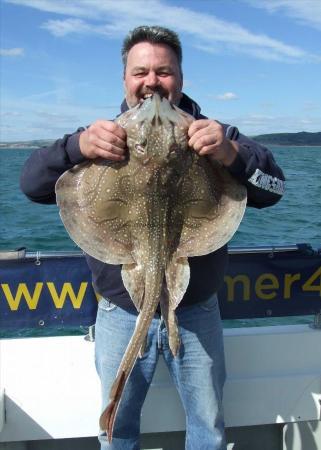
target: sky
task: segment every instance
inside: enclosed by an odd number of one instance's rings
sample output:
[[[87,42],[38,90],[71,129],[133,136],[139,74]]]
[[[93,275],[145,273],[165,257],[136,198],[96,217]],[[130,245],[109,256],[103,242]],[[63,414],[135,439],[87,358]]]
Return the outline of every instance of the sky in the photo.
[[[250,136],[278,132],[321,131],[321,0],[57,0],[1,0],[1,46],[0,111],[1,117],[0,142],[39,139],[57,139],[99,119],[113,119],[119,112],[119,106],[123,98],[123,71],[120,54],[123,39],[128,31],[139,25],[161,25],[171,28],[179,34],[183,48],[184,91],[201,105],[203,114],[218,121],[235,125],[241,132]]]

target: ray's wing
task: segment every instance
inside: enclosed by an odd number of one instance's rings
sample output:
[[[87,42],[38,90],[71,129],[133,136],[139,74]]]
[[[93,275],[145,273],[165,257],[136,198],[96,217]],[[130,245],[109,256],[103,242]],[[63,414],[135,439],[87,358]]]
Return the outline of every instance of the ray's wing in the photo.
[[[187,289],[190,275],[188,257],[205,255],[219,249],[229,241],[237,229],[243,217],[247,201],[246,188],[240,184],[219,164],[213,164],[203,157],[195,156],[193,163],[183,179],[172,209],[169,221],[169,229],[172,237],[171,246],[173,253],[165,271],[166,283],[168,291],[168,298],[167,315],[169,319],[180,302]],[[176,337],[177,333],[176,324],[172,321],[169,331],[169,337],[171,349],[175,354],[178,345]]]
[[[130,181],[130,169],[126,163],[117,163],[110,165],[103,160],[97,161],[78,165],[63,174],[56,183],[56,189],[57,203],[60,209],[60,215],[65,227],[73,240],[80,248],[93,257],[106,263],[115,264],[134,263],[131,255],[132,241],[128,211],[131,196]]]
[[[176,257],[201,256],[212,252],[220,248],[230,240],[236,231],[244,215],[247,199],[246,188],[235,180],[224,167],[217,163],[213,163],[202,157],[197,157],[194,161],[182,182],[176,205],[172,215],[172,224],[181,222],[181,229],[179,241],[177,248]]]

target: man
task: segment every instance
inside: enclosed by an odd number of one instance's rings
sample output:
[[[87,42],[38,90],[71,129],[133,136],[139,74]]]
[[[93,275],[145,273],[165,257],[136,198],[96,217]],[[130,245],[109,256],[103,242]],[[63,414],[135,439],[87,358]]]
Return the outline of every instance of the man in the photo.
[[[227,250],[225,246],[214,253],[200,257],[189,258],[191,273],[190,283],[182,301],[177,310],[177,316],[182,348],[175,359],[169,349],[167,332],[162,318],[156,314],[149,330],[145,354],[136,363],[125,389],[116,420],[112,443],[108,443],[105,432],[99,436],[102,450],[139,450],[140,412],[155,369],[158,357],[162,353],[181,398],[186,414],[186,450],[226,450],[222,404],[222,394],[225,376],[222,330],[216,294],[222,282],[227,263]],[[247,187],[248,205],[260,208],[275,204],[282,196],[284,176],[268,150],[240,134],[236,127],[221,124],[202,115],[199,106],[182,92],[183,78],[181,65],[182,53],[179,37],[167,28],[142,26],[135,29],[125,38],[122,51],[124,70],[125,99],[121,106],[121,113],[137,104],[156,91],[196,118],[188,130],[190,148],[200,155],[221,162],[233,176]],[[59,175],[84,160],[101,157],[111,161],[120,161],[126,158],[126,131],[114,122],[107,120],[98,120],[88,127],[55,142],[52,146],[34,152],[26,163],[21,176],[21,188],[31,200],[42,203],[55,203],[54,187]],[[102,409],[108,404],[108,394],[121,359],[134,329],[137,313],[121,279],[121,267],[105,264],[87,255],[87,261],[92,272],[94,287],[103,297],[99,304],[96,325],[96,365],[102,387]]]

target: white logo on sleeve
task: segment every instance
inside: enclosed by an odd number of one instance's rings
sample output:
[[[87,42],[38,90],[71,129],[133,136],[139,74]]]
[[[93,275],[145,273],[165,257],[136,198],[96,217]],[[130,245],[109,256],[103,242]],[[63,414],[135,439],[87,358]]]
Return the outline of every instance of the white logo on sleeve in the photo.
[[[283,195],[285,190],[284,181],[270,175],[266,174],[259,169],[256,169],[256,170],[252,176],[250,177],[248,181],[252,184],[257,187],[279,195]]]

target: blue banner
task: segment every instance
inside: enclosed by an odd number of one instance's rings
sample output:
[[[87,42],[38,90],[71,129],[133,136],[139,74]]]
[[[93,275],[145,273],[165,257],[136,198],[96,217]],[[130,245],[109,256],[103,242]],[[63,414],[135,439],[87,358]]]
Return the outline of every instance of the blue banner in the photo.
[[[219,292],[221,314],[224,319],[238,319],[272,317],[297,316],[311,315],[321,312],[321,252],[312,250],[308,245],[298,245],[297,251],[268,251],[264,253],[235,253],[230,256],[229,270],[224,279],[224,284]]]
[[[64,329],[80,327],[87,327],[95,322],[98,299],[92,287],[89,269],[83,256],[69,256],[59,257],[53,256],[41,258],[23,258],[15,260],[0,260],[0,321],[1,337],[7,330],[41,329],[45,327]],[[219,293],[220,308],[223,319],[237,319],[302,315],[314,314],[321,311],[321,253],[313,250],[307,245],[301,245],[294,251],[284,251],[248,252],[233,250],[230,254],[229,269]]]
[[[19,330],[36,328],[40,329],[44,327],[67,328],[86,327],[94,323],[97,309],[97,298],[91,284],[91,276],[86,261],[84,257],[66,257],[58,258],[49,258],[0,261],[0,272],[1,276],[0,291],[0,327],[1,331],[13,329]]]

